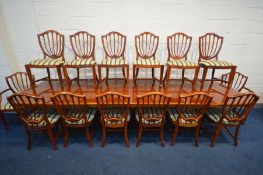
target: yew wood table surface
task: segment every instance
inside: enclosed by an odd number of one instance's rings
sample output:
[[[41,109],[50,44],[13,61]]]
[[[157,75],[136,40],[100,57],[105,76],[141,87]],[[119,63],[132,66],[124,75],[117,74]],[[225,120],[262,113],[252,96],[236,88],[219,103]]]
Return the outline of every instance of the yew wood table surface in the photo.
[[[149,92],[156,91],[161,92],[167,95],[171,96],[170,106],[177,106],[178,104],[179,95],[182,94],[192,93],[200,90],[200,82],[198,81],[194,88],[190,82],[186,81],[182,84],[182,80],[174,80],[169,83],[169,86],[159,87],[159,84],[157,82],[153,87],[151,81],[138,81],[137,86],[135,87],[132,80],[129,80],[126,86],[123,80],[110,80],[108,86],[104,83],[100,86],[93,85],[93,82],[86,80],[81,80],[78,82],[73,80],[70,86],[66,85],[65,83],[62,89],[59,81],[53,80],[51,83],[44,81],[38,84],[36,88],[36,94],[35,95],[31,89],[21,92],[21,93],[44,97],[48,105],[53,105],[50,99],[50,97],[60,92],[64,91],[74,93],[81,95],[85,95],[87,99],[87,105],[95,107],[97,106],[95,97],[99,94],[111,91],[112,92],[117,92],[132,96],[131,97],[131,107],[137,107],[136,95],[142,95]],[[222,106],[227,95],[235,95],[241,93],[230,88],[227,92],[227,87],[223,85],[216,82],[213,83],[209,82],[205,82],[204,87],[201,91],[207,93],[214,98],[209,106]]]

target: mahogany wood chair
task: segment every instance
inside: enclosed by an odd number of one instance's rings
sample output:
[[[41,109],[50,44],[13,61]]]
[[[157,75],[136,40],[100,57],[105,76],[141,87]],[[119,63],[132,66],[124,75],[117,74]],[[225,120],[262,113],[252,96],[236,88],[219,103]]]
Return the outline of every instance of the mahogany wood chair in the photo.
[[[105,55],[105,57],[102,61],[98,66],[99,81],[100,85],[104,79],[102,79],[101,70],[102,68],[106,68],[106,76],[105,81],[106,79],[106,83],[108,86],[109,72],[109,68],[122,68],[123,78],[112,78],[115,79],[123,79],[125,80],[125,84],[128,82],[129,78],[129,64],[126,63],[125,56],[126,40],[126,36],[121,34],[121,33],[114,31],[112,31],[102,36],[102,42]],[[126,68],[126,72],[125,74],[125,70]]]
[[[92,139],[90,129],[90,125],[92,122],[95,116],[97,110],[94,108],[87,107],[86,96],[84,95],[78,95],[70,93],[65,92],[61,92],[51,97],[51,99],[56,108],[57,112],[58,112],[62,119],[62,124],[64,128],[64,147],[67,147],[69,139],[69,128],[84,128],[85,130],[85,134],[88,141],[90,147],[92,147]]]
[[[232,87],[235,91],[239,92],[243,92],[245,91],[249,92],[253,92],[253,91],[246,87],[246,82],[247,84],[248,77],[239,72],[235,72],[234,78],[233,80]],[[228,82],[230,75],[230,73],[225,73],[227,74],[222,74],[221,79],[221,84],[225,85],[223,86],[228,86]]]
[[[52,147],[55,151],[57,148],[56,139],[54,133],[53,135],[52,129],[58,121],[59,119],[59,114],[53,109],[49,109],[46,104],[44,97],[38,97],[29,95],[21,94],[14,94],[7,99],[17,113],[24,125],[28,138],[28,150],[30,150],[32,145],[33,138],[35,138],[36,137],[32,137],[32,131],[47,131],[50,140],[52,144]]]
[[[203,89],[207,74],[208,69],[212,69],[212,78],[210,79],[206,79],[212,81],[212,83],[215,81],[220,81],[222,80],[214,77],[214,76],[216,68],[217,69],[229,69],[230,71],[230,75],[227,88],[229,89],[232,85],[233,80],[236,69],[236,66],[229,62],[228,61],[218,60],[218,56],[220,51],[222,47],[223,41],[224,38],[214,33],[208,33],[204,35],[199,37],[199,60],[198,60],[200,68],[203,68],[203,73],[201,81],[201,89]]]
[[[167,37],[168,58],[167,61],[167,68],[164,80],[165,81],[164,85],[169,85],[171,70],[174,69],[182,69],[182,83],[185,80],[191,81],[193,85],[194,86],[198,77],[199,70],[199,66],[194,63],[186,59],[190,48],[191,47],[192,37],[185,34],[186,33],[181,33],[179,32]],[[186,68],[187,69],[194,70],[195,72],[193,80],[188,79],[184,76]]]
[[[149,130],[153,131],[155,130],[160,131],[160,135],[161,145],[165,146],[164,142],[163,129],[165,121],[165,116],[167,112],[171,97],[159,92],[151,92],[144,95],[138,95],[137,98],[137,102],[138,108],[135,112],[137,122],[138,120],[139,126],[138,131],[137,146],[139,146],[141,141],[142,135],[143,130]]]
[[[18,93],[26,90],[31,88],[30,83],[28,76],[26,72],[17,72],[13,74],[6,77],[5,77],[8,88],[0,92],[0,104],[1,108],[0,113],[0,120],[2,119],[5,129],[8,130],[8,123],[5,118],[4,115],[4,113],[9,112],[15,112],[13,108],[8,101],[4,101],[6,100],[2,97],[6,97],[12,94],[13,93]]]
[[[258,101],[259,97],[253,93],[249,92],[245,93],[234,96],[230,96],[226,98],[224,105],[222,108],[209,108],[207,112],[207,115],[209,119],[215,123],[216,123],[216,130],[212,139],[211,142],[210,146],[213,147],[218,137],[222,127],[223,127],[227,130],[230,135],[234,140],[234,145],[237,146],[238,144],[238,135],[240,128],[241,124],[243,124],[246,119],[256,103]],[[229,131],[228,127],[234,127],[235,131],[234,135]]]
[[[70,81],[69,76],[67,70],[69,68],[75,68],[77,71],[77,76],[75,79],[79,80],[80,74],[79,69],[80,71],[80,68],[92,68],[93,82],[95,86],[97,83],[97,77],[95,68],[96,64],[94,53],[95,47],[95,36],[85,31],[80,31],[72,35],[70,35],[70,41],[75,57],[75,59],[71,61],[67,61],[63,66],[63,68],[64,76],[69,84]]]
[[[130,110],[130,96],[122,94],[115,92],[107,92],[96,96],[96,99],[99,110],[100,111],[102,128],[102,147],[105,145],[106,141],[106,130],[114,130],[112,131],[119,129],[123,130],[124,134],[125,142],[127,146],[128,147],[129,147],[128,138],[128,123],[130,119],[129,108]]]
[[[177,108],[170,108],[169,111],[170,118],[172,122],[175,126],[174,132],[173,132],[171,145],[173,145],[177,136],[179,129],[179,127],[194,128],[195,130],[195,134],[194,132],[195,138],[195,146],[198,146],[198,141],[200,128],[203,120],[204,115],[207,110],[207,109],[211,102],[213,97],[210,96],[205,93],[201,92],[196,92],[191,94],[181,95],[179,97],[179,104]]]
[[[25,67],[34,93],[36,93],[35,88],[35,82],[41,81],[44,80],[48,80],[51,86],[51,81],[50,70],[51,68],[55,68],[57,70],[58,76],[60,83],[62,89],[63,87],[63,81],[62,74],[61,70],[65,60],[64,57],[64,35],[54,30],[48,30],[44,32],[39,34],[38,35],[38,40],[39,44],[44,56],[44,58],[38,59],[33,60],[28,63],[30,64],[26,64]],[[31,70],[32,68],[45,69],[47,70],[47,77],[34,81],[33,76]]]
[[[150,32],[144,32],[140,34],[135,36],[136,56],[136,61],[133,66],[133,82],[136,87],[136,81],[141,79],[143,80],[147,80],[147,78],[138,78],[139,70],[139,68],[151,68],[152,70],[152,78],[149,80],[153,80],[153,86],[156,80],[160,82],[160,86],[162,85],[163,73],[164,66],[157,60],[156,59],[156,53],[158,46],[159,40],[159,36],[156,35]],[[154,69],[159,67],[160,71],[160,79],[157,79],[154,74],[155,74]]]

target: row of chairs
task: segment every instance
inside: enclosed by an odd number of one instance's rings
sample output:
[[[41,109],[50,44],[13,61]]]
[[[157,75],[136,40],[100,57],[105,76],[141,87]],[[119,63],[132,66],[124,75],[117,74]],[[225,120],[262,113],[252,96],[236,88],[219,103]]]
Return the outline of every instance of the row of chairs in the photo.
[[[4,113],[9,112],[13,112],[14,110],[10,104],[6,102],[5,101],[5,97],[10,95],[13,93],[19,93],[26,90],[31,88],[31,83],[30,85],[29,77],[26,72],[17,72],[13,74],[6,77],[5,78],[8,88],[0,92],[0,107],[1,105],[0,112],[0,120],[2,120],[2,122],[5,128],[8,129],[8,122],[5,120]],[[235,72],[234,80],[232,86],[233,89],[238,92],[253,92],[253,91],[246,87],[246,85],[248,77],[239,72]],[[226,82],[227,82],[230,76],[228,72],[227,74],[223,74],[221,77],[221,84],[227,86]]]
[[[126,36],[118,32],[112,31],[101,37],[104,51],[105,53],[105,57],[99,65],[98,63],[98,74],[99,78],[97,78],[95,67],[96,63],[94,51],[95,51],[95,36],[85,31],[78,32],[70,36],[70,41],[74,55],[74,60],[70,61],[65,61],[64,54],[64,35],[54,30],[48,30],[48,31],[38,34],[38,41],[44,55],[44,59],[31,60],[30,63],[25,65],[26,70],[29,76],[33,89],[35,88],[35,82],[30,68],[43,68],[47,69],[48,77],[39,80],[47,79],[50,80],[50,68],[56,68],[60,82],[63,82],[61,69],[63,69],[64,76],[68,82],[70,79],[67,70],[69,68],[73,68],[77,69],[77,79],[79,79],[79,68],[92,68],[94,84],[98,81],[100,83],[105,79],[108,86],[109,72],[109,68],[122,68],[122,70],[125,82],[127,82],[129,78],[129,66],[125,59]],[[199,37],[199,55],[198,64],[192,62],[187,59],[189,50],[191,46],[192,37],[184,33],[179,32],[167,37],[167,46],[168,52],[167,67],[167,71],[165,75],[165,81],[168,86],[172,69],[183,69],[182,78],[184,81],[186,78],[184,74],[185,69],[191,69],[195,70],[194,83],[198,75],[199,69],[200,67],[204,69],[201,84],[203,86],[207,73],[208,69],[212,69],[212,81],[219,80],[214,77],[215,69],[229,69],[230,71],[229,88],[231,85],[236,68],[237,67],[228,61],[218,60],[218,56],[223,44],[223,37],[220,36],[214,33],[208,33]],[[144,32],[135,36],[136,60],[133,66],[133,79],[135,86],[138,79],[139,69],[144,68],[152,69],[152,77],[153,83],[158,80],[162,85],[164,66],[156,58],[156,53],[160,37],[150,32]],[[106,78],[102,80],[101,69],[106,68]],[[156,78],[154,69],[160,69],[160,79]]]
[[[133,116],[138,123],[138,128],[137,147],[141,142],[143,130],[150,130],[157,129],[160,133],[161,146],[164,146],[163,128],[164,128],[166,115],[168,115],[175,126],[172,136],[171,146],[173,145],[177,136],[180,127],[195,128],[195,145],[198,146],[199,131],[205,117],[216,123],[216,130],[210,145],[214,145],[222,127],[235,127],[234,142],[236,146],[238,143],[238,133],[241,125],[244,123],[253,107],[256,103],[259,97],[253,93],[246,93],[226,98],[225,102],[222,108],[208,108],[212,100],[212,97],[202,92],[197,92],[185,95],[180,95],[179,100],[179,105],[176,107],[169,107],[171,97],[159,92],[152,92],[142,95],[137,95],[137,106],[131,113],[130,108],[130,96],[113,92],[108,92],[96,96],[102,128],[102,147],[106,142],[106,131],[120,129],[124,132],[125,143],[129,148],[128,135],[128,125]],[[64,146],[67,147],[69,140],[69,128],[84,128],[89,145],[92,146],[92,134],[90,127],[96,116],[97,108],[92,108],[87,105],[87,97],[84,95],[77,95],[72,93],[62,92],[50,97],[53,104],[52,108],[47,106],[45,98],[22,94],[14,94],[7,98],[9,102],[17,113],[24,125],[28,136],[28,149],[31,149],[32,141],[32,136],[31,131],[41,131],[46,130],[51,141],[53,150],[57,150],[56,138],[52,130],[58,123],[60,126],[60,132],[64,132]]]

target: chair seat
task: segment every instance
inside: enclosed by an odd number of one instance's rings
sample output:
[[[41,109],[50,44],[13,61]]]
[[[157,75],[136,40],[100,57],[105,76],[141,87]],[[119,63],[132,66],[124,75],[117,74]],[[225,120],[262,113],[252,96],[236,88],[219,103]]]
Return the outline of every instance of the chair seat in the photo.
[[[182,59],[178,60],[172,60],[167,62],[167,65],[172,66],[185,66],[186,67],[195,66],[197,65],[193,62],[187,60],[183,60]]]
[[[222,115],[222,108],[208,108],[208,109],[206,113],[210,119],[216,123],[218,123]],[[222,124],[229,125],[238,125],[239,122],[231,122],[224,118],[222,122],[224,123]],[[232,114],[228,115],[231,119],[231,115]]]
[[[125,64],[125,60],[123,59],[117,58],[119,59],[113,59],[109,58],[107,59],[103,59],[101,63],[103,65],[124,65]]]
[[[145,59],[141,58],[135,61],[137,62],[134,64],[139,65],[152,66],[156,65],[160,65],[160,62],[157,60],[153,58]]]
[[[30,61],[29,65],[30,63],[30,65],[39,66],[58,66],[64,64],[64,61],[63,61],[59,59],[56,59],[46,58],[44,59],[38,59]]]
[[[199,64],[201,66],[216,66],[220,67],[235,66],[231,63],[226,61],[220,60],[210,60],[206,61],[200,61]]]
[[[105,124],[108,125],[115,125],[113,124],[117,125],[121,125],[124,124],[125,120],[125,118],[121,119],[123,120],[115,121],[105,119]],[[128,112],[127,122],[131,121],[130,120],[130,115]],[[112,114],[115,115],[116,119],[117,117],[117,115],[116,114]]]
[[[153,122],[146,120],[143,118],[142,117],[142,122],[143,124],[154,125],[158,125],[156,124],[160,125],[162,121],[162,120],[155,121]],[[139,122],[139,112],[137,109],[135,112],[137,122]],[[150,113],[148,114],[149,118],[154,117],[154,114],[156,113]]]
[[[56,110],[51,109],[53,110],[48,111],[47,115],[48,121],[52,124],[56,123],[60,117],[59,115],[56,111]],[[42,112],[37,114],[33,113],[26,119],[27,121],[32,120],[37,121],[35,122],[42,120],[44,116],[44,113]],[[43,121],[37,124],[28,123],[29,126],[40,127],[47,126],[47,123],[44,119]]]
[[[168,110],[170,118],[173,122],[176,122],[179,116],[175,108],[171,108]],[[198,124],[198,122],[196,121],[188,121],[182,118],[179,118],[179,123],[184,124]],[[186,115],[183,117],[187,118],[189,115],[189,117],[192,115],[188,114],[184,114]]]
[[[86,120],[89,122],[91,122],[94,118],[97,111],[95,108],[91,108],[87,111],[86,116]],[[73,125],[81,125],[85,124],[85,118],[84,120],[83,118],[75,122],[70,121],[66,120],[65,119],[66,124]],[[79,116],[76,112],[76,111],[71,112],[73,113],[68,114],[70,117]]]
[[[77,66],[82,66],[95,65],[96,64],[96,60],[95,62],[94,60],[89,58],[90,59],[78,59],[70,61],[65,62],[64,66],[65,65],[75,66],[73,65]]]
[[[5,103],[5,104],[1,106],[1,110],[13,110],[13,108],[10,103],[6,102],[8,103]]]

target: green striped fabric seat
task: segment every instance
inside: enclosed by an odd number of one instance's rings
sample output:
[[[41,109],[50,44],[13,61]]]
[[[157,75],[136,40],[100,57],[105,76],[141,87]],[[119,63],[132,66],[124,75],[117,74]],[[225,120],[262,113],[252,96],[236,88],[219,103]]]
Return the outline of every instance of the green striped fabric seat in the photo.
[[[89,108],[86,114],[86,120],[89,122],[91,122],[94,118],[97,111],[95,108]],[[85,118],[84,120],[83,118],[75,122],[70,122],[72,121],[65,120],[66,123],[72,125],[80,125],[85,124]],[[82,111],[73,111],[75,110],[72,111],[66,114],[70,117],[74,118],[74,116],[80,116],[80,112]]]
[[[185,60],[179,59],[181,60],[172,60],[167,62],[167,65],[172,66],[196,66],[196,64],[190,61],[186,60]]]
[[[6,102],[8,103],[6,103],[1,106],[1,110],[13,110],[13,108],[10,103]]]
[[[52,109],[53,110],[48,111],[47,115],[48,121],[52,124],[56,123],[60,117],[58,113],[57,114],[56,110]],[[26,118],[27,121],[32,120],[39,121],[43,119],[44,115],[43,111],[38,113],[33,113]],[[37,124],[28,123],[29,126],[42,127],[47,125],[47,122],[44,120],[39,123]]]
[[[97,62],[92,59],[78,59],[74,60],[65,62],[65,65],[68,65],[75,66],[73,65],[80,66],[95,65],[96,63]]]
[[[149,125],[153,124],[151,125],[156,124],[154,125],[158,124],[161,124],[162,120],[155,121],[153,122],[149,122],[149,121],[144,119],[143,117],[142,119],[142,123],[145,124],[149,124]],[[135,112],[136,119],[139,123],[139,112],[137,109]],[[149,112],[148,115],[149,118],[154,117],[155,113],[153,112]]]
[[[179,116],[177,110],[174,108],[169,108],[168,110],[170,118],[174,123],[176,120],[177,120]],[[187,121],[182,118],[180,118],[179,121],[179,123],[186,124],[197,124],[197,122],[195,121]],[[191,117],[191,116],[190,114],[186,114],[185,113],[184,118]]]
[[[200,61],[199,64],[201,66],[219,66],[217,67],[221,66],[219,67],[224,66],[233,66],[233,64],[229,62],[220,60],[210,60],[208,61]]]
[[[222,108],[208,108],[207,112],[206,113],[210,119],[214,121],[216,123],[218,123],[222,115]],[[228,124],[233,125],[238,125],[238,122],[230,122],[226,119],[224,117],[223,122],[223,124],[230,125]],[[231,118],[231,114],[228,114],[227,117]]]
[[[124,65],[125,64],[125,60],[120,58],[116,59],[106,58],[108,59],[103,59],[101,63],[103,65]]]
[[[160,65],[160,62],[157,60],[153,58],[145,59],[141,58],[135,61],[137,62],[134,64],[139,65],[146,65],[147,66]]]
[[[41,66],[56,66],[64,64],[64,61],[63,61],[59,59],[55,59],[47,58],[45,59],[38,59],[30,61],[29,65],[30,63],[30,65]]]

